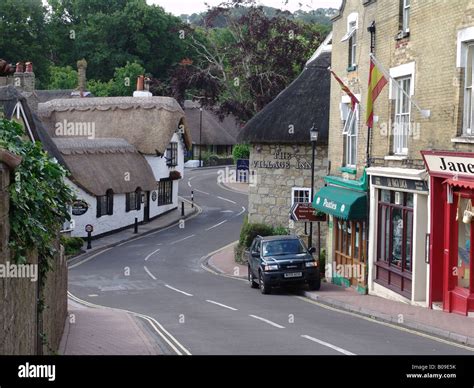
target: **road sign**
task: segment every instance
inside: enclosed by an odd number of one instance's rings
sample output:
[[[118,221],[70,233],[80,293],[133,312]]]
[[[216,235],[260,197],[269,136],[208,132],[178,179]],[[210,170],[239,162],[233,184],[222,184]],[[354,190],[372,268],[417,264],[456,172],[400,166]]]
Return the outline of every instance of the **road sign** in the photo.
[[[317,215],[315,210],[310,203],[295,203],[292,207],[290,215],[294,221],[307,222],[315,222],[326,221],[326,214],[321,215]]]
[[[85,231],[88,233],[92,233],[94,229],[93,225],[89,224],[85,226]]]

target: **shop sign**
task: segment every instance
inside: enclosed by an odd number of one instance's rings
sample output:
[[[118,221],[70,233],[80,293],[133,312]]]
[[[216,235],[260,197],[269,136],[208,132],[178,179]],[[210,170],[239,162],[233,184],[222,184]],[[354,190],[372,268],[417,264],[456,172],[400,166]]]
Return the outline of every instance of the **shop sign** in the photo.
[[[428,191],[428,186],[426,181],[415,180],[411,180],[407,179],[386,177],[376,176],[372,176],[372,180],[371,182],[373,185],[385,187],[392,189],[402,190],[423,191]]]
[[[158,192],[154,191],[152,193],[152,200],[154,203],[157,199],[157,193]]]
[[[253,161],[253,168],[279,169],[289,169],[293,167],[297,169],[304,170],[311,170],[311,162],[309,162],[296,153],[284,152],[277,150],[273,155],[273,160],[265,160]],[[290,162],[294,159],[296,160],[296,164],[294,165]]]
[[[465,153],[434,151],[421,151],[427,168],[432,175],[449,176],[462,176],[474,178],[474,155],[471,153]]]
[[[88,211],[89,206],[88,206],[87,202],[86,202],[82,200],[77,200],[73,202],[72,207],[72,215],[76,216],[80,216],[84,214]]]

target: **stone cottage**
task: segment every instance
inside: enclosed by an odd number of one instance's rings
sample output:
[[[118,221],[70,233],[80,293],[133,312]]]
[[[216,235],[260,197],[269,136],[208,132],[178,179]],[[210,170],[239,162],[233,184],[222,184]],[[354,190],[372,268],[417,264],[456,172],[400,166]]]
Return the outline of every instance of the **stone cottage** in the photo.
[[[331,40],[330,34],[307,63],[301,74],[269,104],[249,121],[239,135],[239,140],[250,144],[250,175],[253,179],[249,191],[249,222],[289,227],[292,232],[309,237],[309,224],[291,222],[290,212],[293,205],[299,202],[310,203],[313,195],[311,186],[312,148],[310,136],[310,129],[318,130],[318,138],[316,143],[314,191],[324,185],[323,177],[327,174],[327,163],[330,80]],[[317,241],[317,227],[313,233],[313,241]],[[323,238],[326,232],[320,231]],[[322,238],[321,246],[325,245]],[[323,230],[325,225],[321,224]]]

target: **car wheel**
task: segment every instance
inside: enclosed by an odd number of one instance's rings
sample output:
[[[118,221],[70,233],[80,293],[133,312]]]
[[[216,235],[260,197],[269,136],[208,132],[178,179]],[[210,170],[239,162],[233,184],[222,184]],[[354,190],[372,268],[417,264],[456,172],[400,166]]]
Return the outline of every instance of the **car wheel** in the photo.
[[[251,288],[258,288],[258,285],[254,278],[253,274],[251,270],[250,265],[248,265],[248,280]]]
[[[312,291],[318,291],[320,289],[321,283],[321,279],[319,275],[316,279],[309,283],[309,289]]]
[[[261,272],[259,272],[259,280],[260,290],[262,294],[270,294],[271,290],[270,287],[266,281],[265,283],[263,276]]]

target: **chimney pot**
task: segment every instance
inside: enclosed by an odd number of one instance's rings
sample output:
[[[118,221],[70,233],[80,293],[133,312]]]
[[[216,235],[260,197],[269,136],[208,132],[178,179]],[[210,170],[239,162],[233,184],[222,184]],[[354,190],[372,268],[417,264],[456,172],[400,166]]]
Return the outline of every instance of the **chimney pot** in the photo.
[[[17,63],[16,64],[16,68],[15,72],[18,73],[22,73],[24,72],[23,63],[19,62]]]
[[[142,75],[138,76],[137,81],[137,89],[135,90],[139,91],[143,91],[144,89],[144,77],[145,76]]]
[[[33,63],[31,62],[26,62],[26,71],[24,72],[31,73],[33,72]]]

